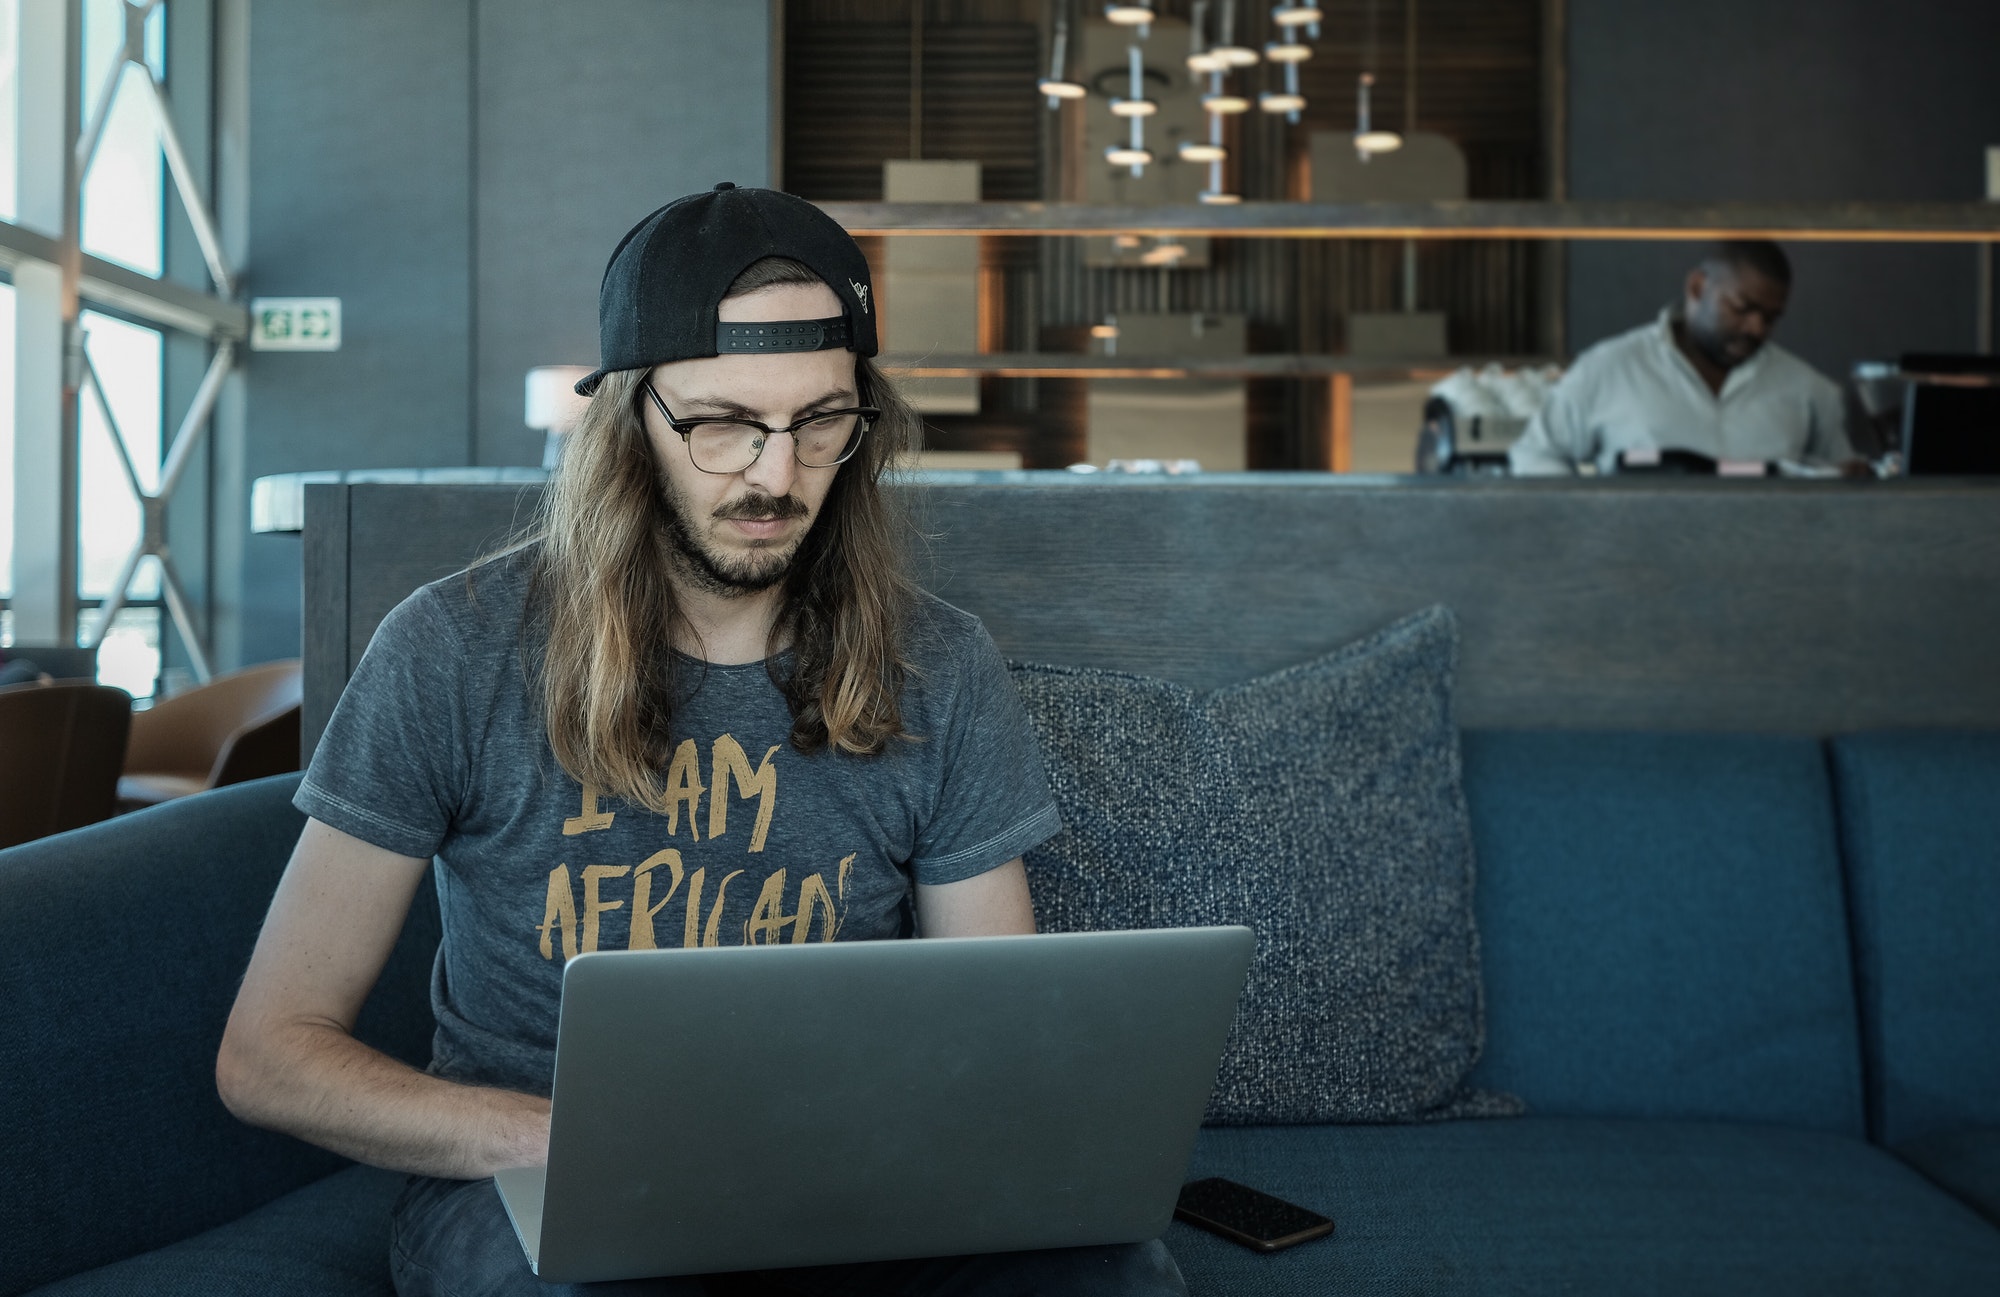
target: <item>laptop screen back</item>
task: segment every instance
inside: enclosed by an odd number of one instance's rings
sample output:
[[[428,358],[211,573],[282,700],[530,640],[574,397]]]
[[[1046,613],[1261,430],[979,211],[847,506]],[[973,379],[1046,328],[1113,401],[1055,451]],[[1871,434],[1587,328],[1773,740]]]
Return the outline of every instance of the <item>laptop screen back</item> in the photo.
[[[1247,928],[1211,929],[586,954],[569,961],[565,978],[537,1271],[546,1280],[576,1281],[1135,1241],[1159,1236],[1169,1221],[1254,944]]]

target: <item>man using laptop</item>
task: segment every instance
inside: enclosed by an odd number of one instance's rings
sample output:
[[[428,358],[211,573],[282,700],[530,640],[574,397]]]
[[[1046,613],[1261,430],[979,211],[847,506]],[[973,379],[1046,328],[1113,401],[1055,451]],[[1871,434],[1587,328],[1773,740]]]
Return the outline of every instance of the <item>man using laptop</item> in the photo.
[[[338,706],[296,798],[310,819],[275,898],[221,1045],[217,1083],[232,1112],[364,1162],[412,1174],[395,1212],[391,1262],[401,1294],[551,1292],[531,1274],[489,1177],[546,1160],[557,1015],[565,960],[589,951],[1027,933],[1035,927],[1020,856],[1059,827],[1032,736],[994,645],[976,619],[916,590],[902,565],[907,536],[878,480],[917,423],[875,366],[876,332],[867,263],[845,231],[808,203],[779,193],[721,185],[654,211],[614,251],[599,292],[603,366],[578,386],[593,401],[566,445],[532,540],[416,593],[385,618]],[[1178,1270],[1160,1242],[780,1271],[730,1280],[777,1292],[1184,1293]],[[444,934],[433,981],[434,1059],[421,1073],[361,1045],[350,1033],[434,855]],[[660,1094],[661,1123],[701,1123],[702,1094]],[[579,1286],[590,1291],[702,1293],[700,1278]]]

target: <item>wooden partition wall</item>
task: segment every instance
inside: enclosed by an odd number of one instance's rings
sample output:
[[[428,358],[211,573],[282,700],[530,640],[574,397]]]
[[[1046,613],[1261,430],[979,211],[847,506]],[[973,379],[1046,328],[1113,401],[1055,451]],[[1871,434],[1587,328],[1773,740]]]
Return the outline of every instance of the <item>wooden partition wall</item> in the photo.
[[[2000,727],[2000,483],[1584,482],[1416,482],[1300,474],[1121,480],[1057,474],[957,475],[900,491],[928,536],[918,562],[926,586],[983,618],[1004,651],[1020,658],[1125,669],[1213,688],[1313,656],[1433,602],[1453,607],[1462,626],[1457,712],[1467,727],[1720,730],[1818,734],[1893,726]],[[373,485],[309,486],[305,540],[305,744],[309,752],[376,624],[407,593],[494,548],[530,514],[533,487]]]

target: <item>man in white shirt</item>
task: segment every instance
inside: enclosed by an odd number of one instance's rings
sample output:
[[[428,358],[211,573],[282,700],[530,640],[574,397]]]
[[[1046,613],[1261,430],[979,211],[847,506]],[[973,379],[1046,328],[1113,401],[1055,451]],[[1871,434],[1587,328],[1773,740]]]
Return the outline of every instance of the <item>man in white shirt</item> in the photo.
[[[1783,250],[1770,241],[1734,241],[1715,244],[1687,276],[1683,302],[1662,312],[1656,321],[1600,343],[1581,354],[1509,453],[1515,475],[1573,474],[1589,462],[1601,473],[1616,472],[1622,454],[1630,461],[1656,460],[1660,451],[1690,451],[1717,461],[1759,461],[1852,471],[1858,466],[1845,429],[1845,411],[1839,387],[1799,358],[1768,340],[1788,301],[1792,271]]]

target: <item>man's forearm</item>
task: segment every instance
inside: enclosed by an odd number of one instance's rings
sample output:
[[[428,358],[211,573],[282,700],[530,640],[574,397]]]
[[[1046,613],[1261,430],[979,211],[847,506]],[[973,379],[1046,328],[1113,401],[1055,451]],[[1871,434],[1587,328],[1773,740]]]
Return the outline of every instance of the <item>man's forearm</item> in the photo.
[[[253,1125],[278,1130],[369,1165],[432,1176],[475,1180],[507,1167],[546,1161],[549,1104],[539,1096],[456,1083],[423,1073],[360,1042],[333,1024],[294,1024],[249,1044],[240,1032],[227,1035],[217,1065],[218,1090],[234,1115]]]

